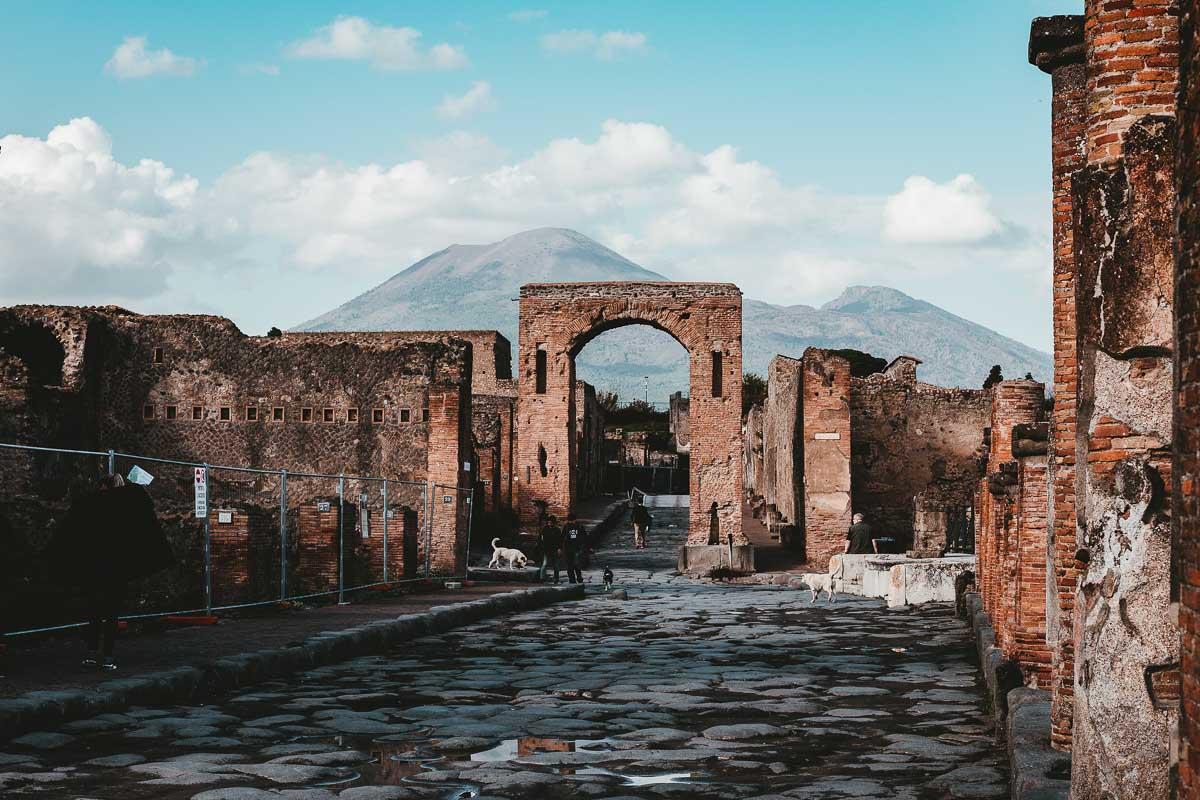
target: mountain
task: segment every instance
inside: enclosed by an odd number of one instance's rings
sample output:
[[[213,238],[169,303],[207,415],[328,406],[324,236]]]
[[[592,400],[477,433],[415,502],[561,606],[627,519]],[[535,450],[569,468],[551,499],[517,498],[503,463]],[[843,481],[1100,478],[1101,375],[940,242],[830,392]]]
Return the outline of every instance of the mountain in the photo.
[[[638,265],[580,233],[566,229],[545,228],[523,232],[491,245],[454,245],[425,258],[371,290],[314,319],[297,326],[297,330],[497,329],[516,344],[519,286],[526,283],[606,280],[661,281],[670,279]],[[804,305],[780,306],[746,298],[743,305],[744,370],[765,375],[768,362],[776,354],[799,356],[807,346],[859,349],[889,360],[904,353],[922,359],[921,379],[946,386],[979,387],[993,364],[1000,364],[1006,376],[1019,377],[1027,372],[1044,381],[1052,374],[1052,357],[926,302],[886,287],[853,286],[819,308]],[[671,392],[687,388],[686,352],[669,335],[645,326],[632,326],[608,332],[588,345],[576,360],[579,377],[630,400],[648,391],[652,400],[664,400]]]

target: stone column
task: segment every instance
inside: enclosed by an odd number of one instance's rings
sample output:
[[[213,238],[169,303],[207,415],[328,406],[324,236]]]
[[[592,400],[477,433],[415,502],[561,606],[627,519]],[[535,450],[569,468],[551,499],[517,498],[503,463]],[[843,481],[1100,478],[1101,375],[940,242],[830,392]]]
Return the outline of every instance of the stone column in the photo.
[[[822,569],[830,557],[843,550],[846,534],[851,523],[851,430],[850,407],[851,373],[849,361],[826,350],[810,348],[804,352],[802,360],[801,423],[798,439],[802,444],[804,527],[807,560]]]
[[[467,521],[469,517],[468,495],[455,487],[469,487],[474,477],[462,468],[471,459],[472,447],[470,388],[461,390],[456,386],[452,388],[432,389],[429,394],[428,477],[432,513],[430,557],[432,570],[441,574],[460,574],[465,567]]]
[[[1052,747],[1070,751],[1073,712],[1074,660],[1072,620],[1078,573],[1076,559],[1075,456],[1076,418],[1078,414],[1075,297],[1076,267],[1073,248],[1071,178],[1086,163],[1084,136],[1086,124],[1086,73],[1084,63],[1084,17],[1078,14],[1034,19],[1029,44],[1029,61],[1052,76],[1051,138],[1052,160],[1054,397],[1050,452],[1052,524],[1048,557],[1051,563],[1051,601],[1047,605],[1047,638],[1051,651]]]
[[[1086,141],[1088,164],[1073,179],[1074,250],[1077,265],[1076,296],[1078,383],[1076,508],[1082,569],[1075,609],[1075,709],[1072,739],[1072,795],[1078,797],[1160,798],[1169,796],[1170,740],[1178,712],[1171,685],[1178,681],[1179,633],[1170,613],[1170,508],[1172,395],[1175,100],[1178,52],[1178,4],[1170,0],[1088,0],[1085,31],[1088,119]]]
[[[1176,349],[1173,493],[1176,549],[1175,573],[1179,582],[1177,597],[1181,632],[1182,689],[1183,701],[1181,708],[1178,799],[1192,800],[1200,799],[1200,24],[1200,9],[1194,1],[1185,5],[1181,28],[1178,158],[1178,256],[1175,279]]]

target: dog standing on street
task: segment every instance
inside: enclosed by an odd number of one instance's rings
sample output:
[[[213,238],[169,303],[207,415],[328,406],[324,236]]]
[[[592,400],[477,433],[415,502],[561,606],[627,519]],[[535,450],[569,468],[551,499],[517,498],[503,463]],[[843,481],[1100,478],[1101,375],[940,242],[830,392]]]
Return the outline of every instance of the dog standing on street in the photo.
[[[524,569],[528,561],[527,557],[519,550],[513,548],[499,547],[499,537],[492,539],[493,555],[488,567],[489,569],[498,567],[502,559],[508,562],[508,568]]]

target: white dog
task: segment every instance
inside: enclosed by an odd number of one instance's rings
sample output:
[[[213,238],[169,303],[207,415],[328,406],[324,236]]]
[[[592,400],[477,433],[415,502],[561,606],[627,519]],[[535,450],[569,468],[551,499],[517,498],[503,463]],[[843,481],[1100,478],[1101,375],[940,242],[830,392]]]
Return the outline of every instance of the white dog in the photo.
[[[840,555],[834,555],[830,560],[828,573],[805,573],[800,576],[800,581],[812,591],[812,596],[810,604],[815,602],[820,592],[825,592],[829,603],[836,603],[835,594],[837,581],[841,579],[844,573],[844,565]]]
[[[514,548],[499,547],[499,538],[494,538],[491,543],[493,548],[493,556],[487,568],[497,568],[502,559],[507,561],[509,569],[515,568],[522,569],[526,567],[528,559],[521,551]]]

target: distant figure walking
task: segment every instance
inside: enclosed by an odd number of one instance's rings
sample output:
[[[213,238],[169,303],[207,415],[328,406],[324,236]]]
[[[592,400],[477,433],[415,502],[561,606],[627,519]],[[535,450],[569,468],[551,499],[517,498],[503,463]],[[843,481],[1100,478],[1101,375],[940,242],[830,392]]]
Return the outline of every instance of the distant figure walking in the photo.
[[[100,480],[98,488],[73,504],[51,544],[49,554],[54,565],[83,591],[88,604],[89,620],[86,632],[88,654],[82,664],[89,668],[116,669],[113,654],[119,617],[124,608],[128,582],[154,574],[169,566],[173,559],[170,547],[158,522],[150,496],[142,486],[126,482],[120,475],[109,475]]]
[[[863,514],[857,513],[852,516],[852,524],[848,530],[844,552],[848,554],[871,554],[878,551],[873,536],[871,526],[865,522]]]
[[[634,537],[634,545],[635,549],[646,549],[646,535],[653,521],[651,516],[645,506],[634,500],[629,501],[632,505],[631,514]]]
[[[557,524],[557,518],[551,514],[539,534],[539,542],[542,554],[542,560],[539,572],[539,582],[543,582],[549,569],[553,568],[554,578],[554,583],[558,584],[560,580],[560,552],[563,542],[563,535],[562,530]]]
[[[572,584],[583,582],[581,566],[586,548],[586,534],[573,512],[568,514],[566,525],[563,530],[563,553],[565,558],[569,581]]]

